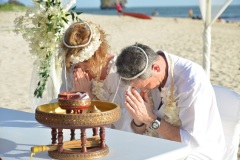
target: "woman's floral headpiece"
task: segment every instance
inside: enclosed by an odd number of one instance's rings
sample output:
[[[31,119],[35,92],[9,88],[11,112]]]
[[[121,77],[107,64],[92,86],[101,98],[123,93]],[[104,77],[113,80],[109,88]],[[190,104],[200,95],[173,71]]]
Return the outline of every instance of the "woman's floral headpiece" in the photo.
[[[77,55],[71,55],[70,60],[73,64],[80,62],[82,62],[91,58],[94,54],[97,49],[98,49],[102,42],[100,39],[100,33],[98,29],[94,24],[85,22],[76,22],[79,23],[85,23],[88,27],[90,31],[90,36],[87,43],[84,44],[72,46],[67,44],[65,41],[65,36],[64,34],[63,41],[64,45],[69,48],[78,48],[85,47],[82,50],[77,53]],[[75,25],[76,23],[72,24]]]

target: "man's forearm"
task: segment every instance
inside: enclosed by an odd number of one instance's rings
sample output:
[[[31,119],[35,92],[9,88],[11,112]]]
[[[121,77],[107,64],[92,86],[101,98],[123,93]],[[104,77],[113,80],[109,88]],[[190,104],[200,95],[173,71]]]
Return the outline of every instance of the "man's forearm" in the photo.
[[[180,129],[179,127],[174,126],[170,124],[164,120],[162,118],[161,122],[160,127],[156,130],[157,132],[162,138],[174,141],[181,142]],[[140,134],[141,134],[145,133],[146,129],[146,124],[143,125],[139,122],[137,122],[133,120],[131,123],[131,126],[134,132]]]
[[[175,141],[181,142],[180,129],[179,127],[175,126],[172,125],[167,122],[166,121],[162,119],[161,122],[160,127],[157,131],[158,133],[162,138],[170,140]]]

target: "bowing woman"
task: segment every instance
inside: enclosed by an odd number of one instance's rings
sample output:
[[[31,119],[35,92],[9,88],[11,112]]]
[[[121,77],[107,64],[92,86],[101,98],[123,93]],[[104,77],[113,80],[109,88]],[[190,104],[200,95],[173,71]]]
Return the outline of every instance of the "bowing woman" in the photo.
[[[115,67],[116,56],[115,56],[109,52],[110,47],[106,39],[106,35],[104,31],[99,26],[91,22],[83,21],[81,22],[73,23],[67,28],[63,37],[60,49],[61,54],[63,58],[62,84],[60,90],[61,92],[68,91],[75,91],[86,92],[92,100],[101,100],[116,103],[121,107],[122,111],[122,115],[120,119],[112,125],[112,128],[128,131],[132,131],[127,122],[126,123],[125,113],[128,114],[124,106],[125,96],[124,98],[124,93],[126,86],[120,83],[120,78],[116,72],[116,65]]]

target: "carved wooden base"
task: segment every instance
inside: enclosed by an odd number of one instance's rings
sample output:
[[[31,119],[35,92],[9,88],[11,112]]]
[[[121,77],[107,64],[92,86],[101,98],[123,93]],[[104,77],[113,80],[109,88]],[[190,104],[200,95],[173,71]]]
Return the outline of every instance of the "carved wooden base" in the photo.
[[[107,145],[106,144],[104,148],[98,147],[91,148],[87,148],[88,152],[81,152],[81,149],[73,149],[63,150],[63,152],[53,151],[49,151],[48,153],[49,157],[50,157],[54,159],[71,160],[82,160],[91,159],[100,158],[105,156],[109,153],[109,149]]]
[[[121,111],[119,106],[113,103],[101,101],[90,101],[92,106],[89,106],[89,112],[78,111],[78,108],[69,108],[69,105],[66,105],[67,109],[61,109],[60,104],[56,103],[47,104],[43,105],[37,107],[35,114],[35,119],[40,123],[51,128],[51,136],[52,144],[57,144],[57,150],[47,152],[52,159],[70,160],[93,159],[103,157],[109,153],[109,149],[105,142],[106,138],[106,135],[104,126],[112,123],[118,120],[121,115]],[[70,141],[66,144],[64,141],[63,131],[70,128]],[[91,129],[94,137],[88,138],[86,134],[86,129]],[[77,145],[74,141],[76,138],[81,141]],[[75,130],[80,130],[80,134],[76,135]],[[71,106],[76,103],[70,100]],[[84,105],[80,104],[75,106],[79,107]]]

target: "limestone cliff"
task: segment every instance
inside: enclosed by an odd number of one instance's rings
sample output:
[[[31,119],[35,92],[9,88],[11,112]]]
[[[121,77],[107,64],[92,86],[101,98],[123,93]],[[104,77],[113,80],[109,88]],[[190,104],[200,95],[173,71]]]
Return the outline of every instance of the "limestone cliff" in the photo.
[[[101,0],[101,7],[100,5],[101,9],[115,9],[115,6],[116,0]],[[127,0],[118,0],[121,4],[124,9],[126,2],[127,4]]]

